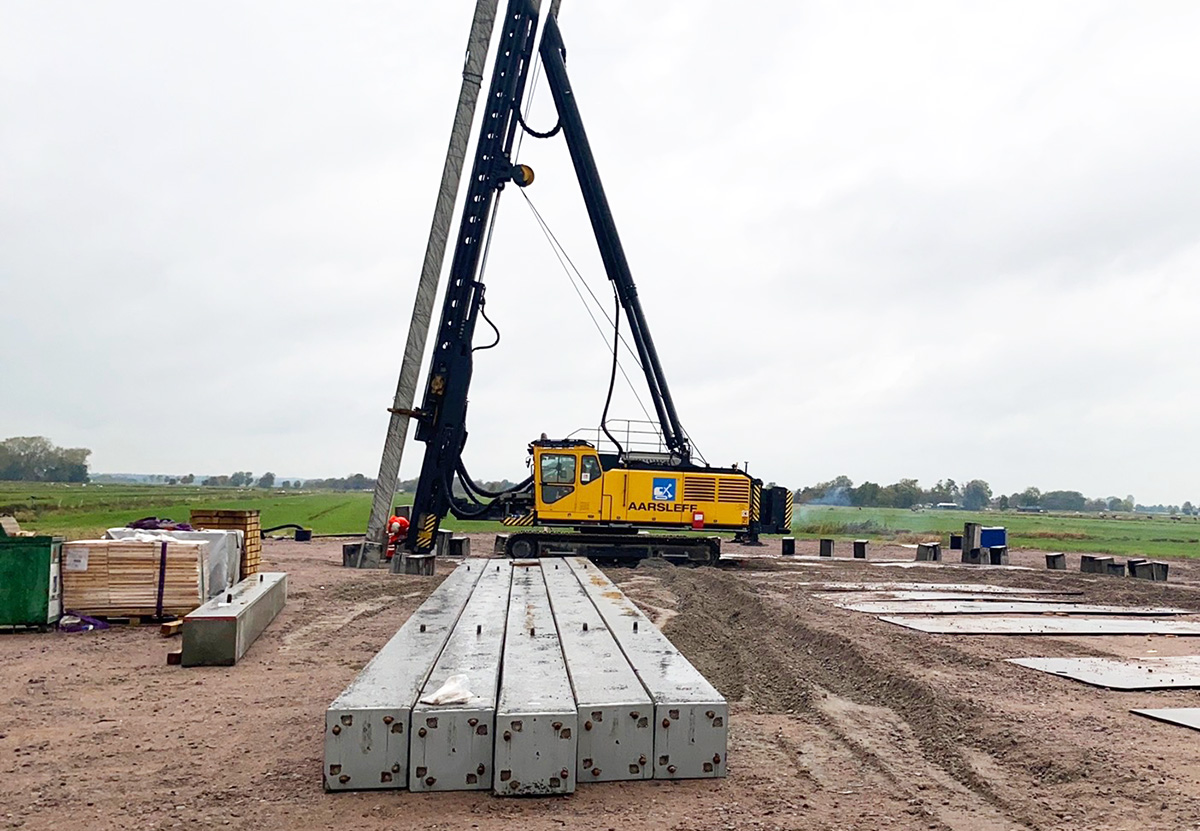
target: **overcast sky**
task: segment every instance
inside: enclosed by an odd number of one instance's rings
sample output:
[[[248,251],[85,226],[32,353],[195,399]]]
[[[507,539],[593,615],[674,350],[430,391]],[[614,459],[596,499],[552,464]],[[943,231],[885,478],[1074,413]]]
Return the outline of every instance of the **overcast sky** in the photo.
[[[1200,5],[1193,2],[765,2],[737,7],[709,0],[564,0],[561,19],[569,70],[640,293],[686,428],[712,464],[749,460],[752,473],[794,487],[846,473],[857,482],[985,478],[998,494],[1035,486],[1174,503],[1197,498],[1200,342]],[[451,121],[474,2],[259,1],[219,2],[0,0],[0,435],[46,435],[59,444],[93,448],[93,472],[221,473],[241,469],[317,477],[376,471]],[[466,458],[477,479],[520,478],[527,441],[597,424],[607,386],[609,354],[519,195],[510,188],[502,198],[487,275],[488,309],[504,340],[476,361]],[[611,297],[562,138],[524,141],[520,159],[538,172],[528,193],[607,307]],[[534,94],[532,126],[547,130],[556,116],[543,81]],[[614,415],[640,417],[632,394],[619,388]],[[402,475],[416,476],[423,446],[410,444]]]

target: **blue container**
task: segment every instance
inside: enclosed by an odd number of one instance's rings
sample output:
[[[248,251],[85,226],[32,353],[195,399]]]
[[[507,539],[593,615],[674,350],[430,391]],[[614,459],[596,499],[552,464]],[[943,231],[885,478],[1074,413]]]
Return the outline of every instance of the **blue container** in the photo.
[[[1003,547],[1007,546],[1007,536],[1005,527],[985,527],[981,529],[980,544],[982,548],[990,548]]]

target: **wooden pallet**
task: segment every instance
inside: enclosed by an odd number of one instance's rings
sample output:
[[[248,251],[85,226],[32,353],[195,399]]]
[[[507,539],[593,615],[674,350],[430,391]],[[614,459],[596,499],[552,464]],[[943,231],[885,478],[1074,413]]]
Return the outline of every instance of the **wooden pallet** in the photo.
[[[244,540],[241,560],[240,579],[259,572],[261,567],[261,525],[260,510],[231,510],[193,509],[190,513],[190,524],[196,528],[242,531]]]
[[[164,560],[161,541],[141,542],[130,540],[86,540],[65,543],[63,547],[62,587],[64,608],[84,615],[113,618],[144,618],[185,615],[204,601],[203,576],[206,566],[208,543],[202,542],[168,541]],[[161,610],[158,600],[160,577],[162,586]],[[160,576],[160,567],[165,561],[165,570]]]

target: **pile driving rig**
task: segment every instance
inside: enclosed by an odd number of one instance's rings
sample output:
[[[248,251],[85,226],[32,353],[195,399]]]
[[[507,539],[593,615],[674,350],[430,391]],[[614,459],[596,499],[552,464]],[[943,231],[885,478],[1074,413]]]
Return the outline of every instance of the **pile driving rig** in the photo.
[[[520,109],[533,58],[539,8],[533,0],[509,0],[468,186],[423,400],[413,414],[418,420],[416,439],[426,444],[405,548],[414,554],[432,551],[438,527],[448,512],[463,520],[499,520],[514,528],[506,543],[509,556],[522,557],[569,553],[620,560],[659,556],[678,561],[712,563],[720,556],[720,539],[696,531],[732,532],[753,543],[761,533],[784,533],[791,527],[792,497],[786,488],[768,488],[738,467],[716,468],[694,461],[692,445],[680,422],[612,216],[567,75],[563,41],[554,15],[546,19],[539,53],[558,114],[558,126],[544,134],[525,126]],[[498,192],[511,183],[523,188],[533,183],[533,170],[511,160],[518,128],[538,138],[564,135],[602,258],[618,302],[616,328],[623,312],[647,382],[661,434],[661,451],[645,453],[623,445],[607,428],[607,404],[600,425],[615,451],[578,439],[550,440],[544,436],[528,446],[531,477],[505,492],[488,492],[472,481],[463,463],[468,395],[473,369],[473,335],[485,302],[480,263]],[[615,375],[617,343],[614,337],[614,376],[609,378],[609,399]]]

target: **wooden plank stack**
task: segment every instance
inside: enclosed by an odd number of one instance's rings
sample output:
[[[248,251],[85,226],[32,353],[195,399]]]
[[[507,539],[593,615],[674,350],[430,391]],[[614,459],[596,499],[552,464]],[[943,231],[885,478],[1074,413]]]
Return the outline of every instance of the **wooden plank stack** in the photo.
[[[64,608],[77,613],[114,617],[151,617],[158,614],[178,616],[185,615],[201,605],[205,600],[204,581],[208,542],[166,542],[165,572],[162,576],[162,601],[160,610],[158,599],[161,566],[164,562],[162,542],[125,540],[85,540],[64,543],[62,580]]]
[[[259,510],[229,510],[193,509],[190,513],[190,523],[194,529],[243,530],[244,544],[241,561],[240,579],[259,573],[261,564],[261,523]]]

